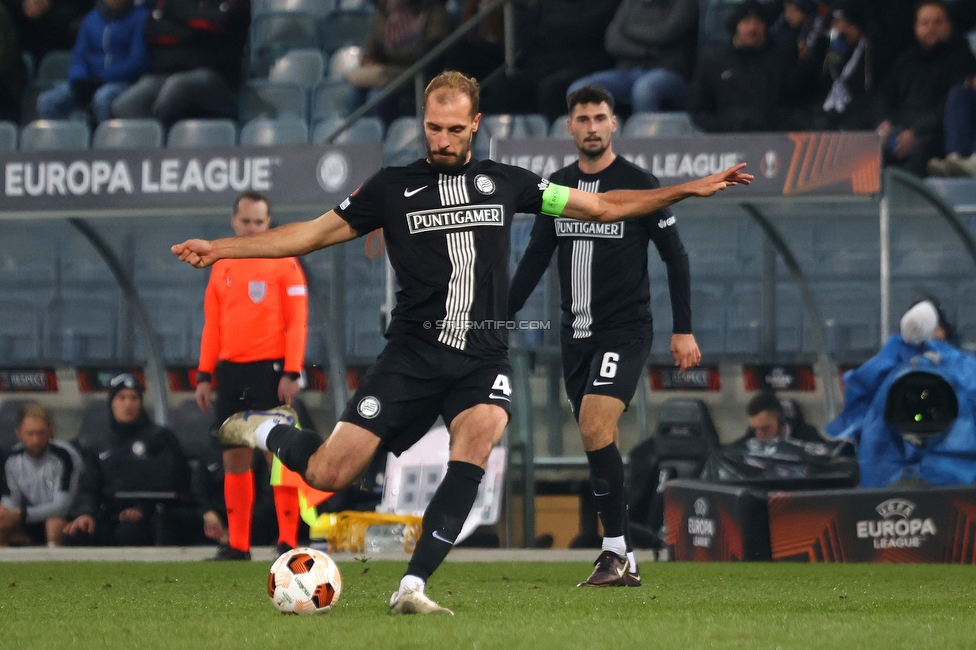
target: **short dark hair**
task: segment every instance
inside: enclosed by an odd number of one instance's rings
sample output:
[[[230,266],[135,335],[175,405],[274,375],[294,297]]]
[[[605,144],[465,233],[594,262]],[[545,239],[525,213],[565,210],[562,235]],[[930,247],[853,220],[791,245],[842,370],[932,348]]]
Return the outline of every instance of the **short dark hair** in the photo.
[[[268,207],[269,218],[271,214],[271,204],[267,196],[260,192],[253,190],[248,190],[243,192],[240,196],[238,196],[233,205],[233,215],[237,214],[241,201],[245,199],[256,202],[264,202]]]
[[[592,104],[606,103],[609,107],[612,115],[614,110],[614,99],[611,93],[601,86],[593,84],[581,87],[572,93],[567,97],[567,105],[568,111],[571,115],[575,106],[582,104]]]
[[[765,411],[770,411],[776,414],[778,419],[782,419],[783,415],[783,408],[777,396],[773,393],[769,391],[764,391],[754,396],[748,403],[746,409],[749,417],[755,416]]]
[[[729,33],[734,35],[736,33],[738,24],[744,19],[750,15],[758,17],[768,27],[771,22],[769,12],[764,5],[757,0],[746,0],[736,5],[732,12],[728,16],[726,24],[726,28]]]

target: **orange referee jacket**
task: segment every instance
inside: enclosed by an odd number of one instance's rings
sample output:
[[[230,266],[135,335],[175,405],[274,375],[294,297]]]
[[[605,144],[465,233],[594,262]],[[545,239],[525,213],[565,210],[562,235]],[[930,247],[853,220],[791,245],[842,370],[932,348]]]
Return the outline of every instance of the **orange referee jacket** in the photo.
[[[205,319],[198,370],[212,375],[219,360],[241,363],[284,358],[284,372],[301,373],[303,365],[307,331],[307,288],[304,274],[296,258],[277,259],[227,259],[216,262],[212,268],[205,296],[204,307]]]

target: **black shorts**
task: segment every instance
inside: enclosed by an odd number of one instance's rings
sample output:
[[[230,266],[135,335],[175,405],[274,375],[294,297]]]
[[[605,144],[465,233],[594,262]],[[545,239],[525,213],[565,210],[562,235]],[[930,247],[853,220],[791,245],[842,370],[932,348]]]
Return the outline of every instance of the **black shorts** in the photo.
[[[455,417],[465,410],[479,404],[496,404],[511,413],[511,367],[506,353],[488,358],[477,358],[453,351],[412,336],[402,336],[390,340],[363,378],[339,419],[366,429],[378,436],[389,451],[398,455],[416,443],[434,424],[439,415],[448,427]]]
[[[235,413],[248,410],[265,410],[281,406],[282,402],[278,396],[279,383],[283,374],[284,360],[263,360],[249,363],[238,363],[222,361],[217,364],[215,372],[217,396],[215,402],[215,428],[220,426],[226,419]]]
[[[581,403],[585,394],[605,395],[618,398],[627,406],[634,396],[639,379],[645,368],[651,347],[651,337],[615,333],[611,335],[595,334],[586,339],[562,341],[562,361],[567,394],[575,416],[578,420]]]

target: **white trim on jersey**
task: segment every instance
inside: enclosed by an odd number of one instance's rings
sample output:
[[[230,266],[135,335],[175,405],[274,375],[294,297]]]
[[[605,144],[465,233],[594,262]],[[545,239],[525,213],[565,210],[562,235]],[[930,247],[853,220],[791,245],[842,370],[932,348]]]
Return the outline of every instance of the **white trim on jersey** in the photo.
[[[598,179],[594,181],[586,181],[578,180],[578,189],[584,192],[593,193],[598,193],[600,180]]]
[[[438,189],[442,206],[449,206],[460,205],[470,203],[469,197],[465,182],[465,175],[457,176],[439,174]]]
[[[592,290],[593,239],[579,239],[572,242],[571,265],[571,295],[572,299],[571,310],[574,316],[572,327],[574,339],[587,338],[592,335],[591,327],[593,322],[591,304]]]
[[[446,310],[445,321],[437,341],[461,350],[465,349],[471,309],[475,298],[475,269],[476,253],[474,233],[470,231],[446,233],[447,248],[452,267],[445,306]]]

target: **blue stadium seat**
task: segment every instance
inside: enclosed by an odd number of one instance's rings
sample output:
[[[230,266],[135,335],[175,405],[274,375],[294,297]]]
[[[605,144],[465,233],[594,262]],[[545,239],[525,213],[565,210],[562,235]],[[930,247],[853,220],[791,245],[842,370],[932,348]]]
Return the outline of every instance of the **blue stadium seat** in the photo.
[[[567,128],[567,122],[569,118],[568,114],[561,116],[552,122],[549,133],[550,139],[555,139],[559,140],[564,139],[572,139],[573,136],[570,134]]]
[[[236,125],[229,119],[188,119],[179,121],[170,128],[167,140],[167,146],[175,148],[194,148],[232,146],[236,143]]]
[[[41,60],[37,70],[36,81],[60,81],[67,80],[70,61],[71,52],[66,50],[55,50],[46,53]]]
[[[22,363],[26,362],[35,363],[42,358],[43,318],[41,309],[31,301],[13,299],[9,296],[4,296],[0,301],[0,364]]]
[[[397,119],[389,126],[383,148],[384,152],[385,164],[393,166],[409,164],[423,155],[424,149],[423,141],[424,135],[416,117],[410,116],[404,116]]]
[[[349,45],[340,48],[331,54],[329,59],[327,77],[332,80],[344,80],[347,72],[360,66],[362,54],[362,48],[357,45]]]
[[[36,120],[23,128],[20,137],[20,151],[57,151],[87,149],[89,145],[90,132],[86,123],[72,120]]]
[[[242,127],[240,145],[265,146],[299,144],[304,144],[308,142],[308,128],[305,121],[290,117],[278,118],[280,119],[257,118],[249,122]]]
[[[340,144],[352,142],[383,142],[383,123],[378,117],[362,117],[336,137],[335,144]],[[339,116],[331,118],[327,118],[316,125],[312,137],[312,142],[317,145],[325,142],[327,137],[345,120]]]
[[[185,287],[179,285],[152,290],[140,289],[140,296],[147,311],[153,328],[157,335],[166,362],[195,364],[199,355],[199,347],[194,346],[193,323],[192,315],[194,311],[202,311],[205,287],[200,287],[196,292],[188,292]],[[145,359],[148,355],[143,337],[140,332],[136,337],[134,354],[139,359]]]
[[[269,72],[268,79],[273,82],[289,82],[298,84],[306,89],[314,89],[323,78],[325,70],[325,60],[321,52],[317,49],[301,49],[291,50],[275,61]]]
[[[258,117],[277,118],[288,116],[306,120],[308,115],[307,94],[305,87],[297,83],[282,81],[258,80],[249,80],[241,90],[241,100],[239,112],[239,120],[244,123]]]
[[[253,3],[252,10],[252,15],[257,16],[264,13],[277,12],[304,12],[315,16],[319,18],[323,17],[335,8],[335,0],[257,0]]]
[[[17,140],[18,130],[17,125],[12,122],[6,121],[0,122],[0,152],[14,152],[17,148]]]
[[[836,281],[811,283],[811,288],[817,301],[820,315],[824,322],[829,349],[838,358],[865,358],[872,355],[877,351],[880,341],[880,300],[879,287],[876,281]]]
[[[663,113],[635,113],[625,123],[621,133],[625,137],[670,137],[691,135],[695,133],[695,129],[688,114],[684,112],[667,112]]]
[[[474,147],[474,154],[477,159],[488,159],[490,138],[505,139],[526,139],[547,138],[549,131],[549,124],[544,116],[535,114],[519,115],[501,114],[497,115],[485,115],[482,119]]]
[[[163,143],[163,128],[160,122],[154,119],[112,119],[101,123],[97,126],[93,137],[92,148],[99,150],[110,150],[156,148],[161,147]]]
[[[279,12],[265,13],[254,17],[251,27],[250,74],[254,77],[265,77],[273,63],[289,50],[319,47],[318,20],[314,14],[295,12]]]
[[[328,116],[347,115],[347,98],[351,87],[343,80],[326,80],[319,83],[312,94],[311,101],[312,105],[311,120],[314,124]]]
[[[320,31],[320,46],[323,51],[330,55],[342,47],[350,45],[364,46],[369,32],[374,12],[372,8],[365,7],[356,9],[341,9],[331,12],[322,19]]]
[[[756,355],[760,349],[762,310],[762,286],[758,283],[740,283],[734,285],[728,299],[726,341],[723,349],[724,353]]]
[[[85,365],[91,363],[117,360],[117,317],[120,307],[117,296],[110,296],[108,292],[100,292],[99,296],[89,291],[83,291],[76,295],[65,296],[58,307],[59,314],[51,314],[52,319],[60,317],[60,329],[50,334],[60,338],[61,348],[50,348],[56,352],[60,351],[59,359],[74,365]]]

